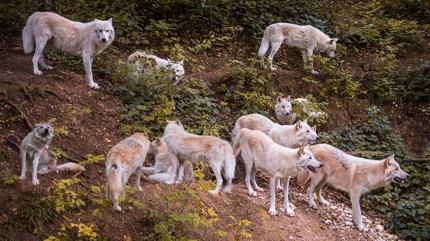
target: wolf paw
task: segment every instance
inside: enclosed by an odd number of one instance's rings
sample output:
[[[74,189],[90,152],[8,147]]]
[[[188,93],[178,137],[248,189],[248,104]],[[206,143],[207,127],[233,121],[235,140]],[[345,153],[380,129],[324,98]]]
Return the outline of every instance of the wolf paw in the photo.
[[[142,192],[140,191],[144,191],[143,190],[141,186],[138,186],[137,189],[137,191]]]
[[[283,186],[281,185],[277,185],[276,190],[281,191],[283,190]]]
[[[360,223],[362,224],[358,224],[357,227],[357,229],[362,232],[367,232],[368,230],[369,229],[365,227],[364,224]]]
[[[290,207],[288,206],[287,208],[282,211],[287,214],[287,216],[293,217],[295,213],[294,214],[294,210]]]
[[[289,207],[293,210],[297,209],[296,208],[296,206],[291,203],[289,203]]]
[[[231,193],[231,186],[228,186],[224,187],[223,191],[227,193]]]
[[[113,209],[116,211],[122,211],[121,207],[117,205],[116,206],[115,205]]]
[[[324,199],[319,200],[320,203],[324,206],[330,205],[329,204],[329,202]]]
[[[264,189],[260,187],[257,187],[255,188],[257,192],[263,192],[264,190]]]
[[[39,180],[37,179],[33,179],[32,182],[33,185],[39,185]]]
[[[249,196],[254,197],[258,196],[257,195],[257,193],[256,192],[252,190],[253,191],[248,191]]]
[[[43,69],[46,70],[51,70],[54,68],[51,66],[43,66]]]
[[[218,195],[218,192],[220,191],[214,190],[210,190],[209,193],[213,195]]]
[[[276,209],[274,209],[270,208],[268,212],[269,212],[269,214],[273,216],[277,215],[277,213]]]
[[[24,180],[26,179],[26,175],[24,174],[22,174],[19,178],[19,179]]]
[[[89,83],[90,88],[97,89],[99,89],[100,88],[98,84],[94,82],[93,83]]]
[[[315,202],[311,202],[310,204],[309,202],[309,207],[315,209],[319,208],[318,207]]]
[[[33,73],[36,75],[42,75],[42,71],[38,70],[34,70]]]
[[[277,71],[277,68],[275,67],[270,67],[270,70],[275,71]]]

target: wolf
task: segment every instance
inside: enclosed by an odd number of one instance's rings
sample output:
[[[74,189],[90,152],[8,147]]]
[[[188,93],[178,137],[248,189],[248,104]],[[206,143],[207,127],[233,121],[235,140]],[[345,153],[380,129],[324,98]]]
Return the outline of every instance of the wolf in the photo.
[[[226,141],[214,136],[204,136],[196,135],[186,132],[182,124],[179,120],[174,121],[168,121],[163,134],[163,140],[166,142],[169,152],[177,156],[180,161],[188,160],[194,163],[198,161],[205,161],[209,163],[215,175],[217,182],[215,189],[209,191],[213,194],[217,194],[221,189],[223,181],[221,174],[221,170],[224,169],[224,176],[227,182],[227,184],[223,191],[227,192],[231,192],[232,180],[234,177],[236,162],[231,145]],[[176,168],[177,164],[174,165]]]
[[[20,179],[22,180],[26,179],[27,165],[27,160],[32,160],[32,185],[38,185],[39,183],[37,176],[39,161],[42,160],[44,164],[48,165],[52,168],[53,164],[49,162],[50,158],[49,158],[47,150],[52,140],[54,133],[52,126],[48,123],[39,123],[41,124],[36,124],[33,130],[25,136],[21,143],[20,147],[21,167],[21,172]]]
[[[251,180],[257,191],[262,191],[255,181],[256,170],[260,170],[267,174],[271,177],[270,186],[270,207],[269,212],[272,216],[277,214],[275,206],[276,201],[275,190],[276,180],[281,179],[284,185],[284,209],[288,216],[294,216],[294,211],[289,202],[288,193],[289,178],[297,175],[299,169],[306,168],[313,172],[317,172],[320,167],[322,166],[320,162],[315,159],[307,146],[295,149],[287,148],[276,143],[272,139],[262,132],[258,130],[251,130],[243,127],[238,134],[233,145],[233,150],[235,157],[240,152],[246,167],[246,176],[245,180],[248,190],[249,196],[257,196],[251,185]]]
[[[286,124],[291,125],[295,123],[297,119],[296,113],[295,115],[292,111],[291,95],[286,98],[283,98],[282,96],[278,96],[277,99],[275,107],[275,113],[278,121],[282,124]]]
[[[268,51],[269,47],[272,48],[268,57],[271,70],[276,70],[272,63],[273,59],[283,42],[284,42],[289,46],[299,48],[302,54],[303,61],[306,69],[309,61],[309,65],[312,74],[319,74],[313,67],[313,56],[314,52],[326,53],[329,57],[334,58],[336,49],[337,38],[331,38],[315,27],[308,25],[304,26],[288,23],[276,23],[266,27],[258,52],[258,56],[264,66],[264,57]]]
[[[53,67],[47,65],[44,61],[44,50],[47,44],[52,44],[60,50],[75,55],[79,55],[82,57],[85,70],[87,83],[92,88],[99,89],[99,85],[93,81],[92,66],[93,58],[107,48],[114,41],[115,33],[112,23],[112,17],[108,20],[104,21],[96,19],[92,22],[84,23],[69,20],[57,14],[50,12],[35,12],[29,17],[25,26],[22,31],[23,47],[25,53],[30,55],[34,50],[34,55],[32,59],[33,67],[33,73],[40,76],[42,73],[39,69],[39,63],[41,68],[50,71]]]
[[[121,193],[125,196],[125,186],[129,178],[133,173],[137,173],[136,187],[138,191],[142,191],[140,184],[141,171],[150,146],[150,142],[147,135],[144,133],[135,133],[117,144],[111,148],[106,157],[106,177],[107,175],[106,194],[107,197],[112,196],[114,205],[113,208],[117,211],[121,211],[121,208],[118,204],[118,198]]]
[[[193,170],[192,163],[188,161],[185,162],[179,166],[179,176],[176,182],[175,178],[177,170],[174,167],[175,163],[179,163],[176,156],[170,153],[164,140],[160,139],[155,139],[150,145],[149,153],[153,154],[155,157],[155,162],[154,166],[150,167],[142,167],[142,171],[147,175],[150,180],[158,182],[162,182],[168,184],[181,183],[184,176],[184,172],[188,173],[185,178],[187,180],[192,181],[193,177]]]
[[[289,148],[299,148],[309,144],[314,144],[318,138],[316,131],[316,126],[310,127],[305,120],[303,123],[299,120],[293,125],[281,125],[273,122],[268,118],[262,115],[258,114],[251,114],[240,117],[236,122],[235,126],[232,132],[232,142],[234,143],[235,137],[241,128],[247,128],[253,130],[259,130],[267,135],[276,143]],[[283,188],[280,182],[278,180],[277,185],[277,189],[282,190]]]
[[[320,171],[316,173],[305,171],[300,172],[297,178],[299,185],[304,185],[310,179],[311,183],[307,193],[308,197],[309,206],[313,208],[318,208],[313,198],[313,192],[316,191],[317,197],[320,203],[324,205],[329,204],[322,195],[321,191],[323,186],[327,183],[336,188],[349,193],[350,199],[352,204],[353,218],[358,229],[362,231],[366,229],[362,221],[361,210],[359,202],[361,195],[370,191],[387,185],[393,181],[397,183],[403,182],[409,175],[402,170],[400,166],[396,161],[394,155],[392,155],[382,160],[372,160],[353,156],[345,153],[339,149],[328,144],[319,144],[311,147],[310,149],[316,159],[320,161],[323,165]]]
[[[139,61],[140,58],[148,59],[150,60],[154,60],[155,62],[155,68],[158,69],[164,69],[173,70],[176,76],[175,80],[174,85],[178,84],[185,74],[184,65],[184,60],[182,60],[178,62],[174,62],[169,59],[163,59],[158,57],[154,55],[147,54],[143,51],[136,51],[128,57],[128,63],[131,68],[134,72],[134,74],[139,74],[143,72],[144,72],[144,67]]]

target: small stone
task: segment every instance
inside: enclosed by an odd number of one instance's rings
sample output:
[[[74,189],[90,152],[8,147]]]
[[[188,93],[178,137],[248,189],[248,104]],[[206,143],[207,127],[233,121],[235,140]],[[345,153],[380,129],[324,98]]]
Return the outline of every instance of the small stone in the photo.
[[[323,222],[327,225],[331,225],[332,223],[332,221],[328,219]]]
[[[375,228],[377,231],[383,231],[384,229],[385,228],[381,225],[376,225]]]
[[[350,226],[354,225],[353,224],[352,222],[348,221],[347,222],[346,220],[345,225]]]

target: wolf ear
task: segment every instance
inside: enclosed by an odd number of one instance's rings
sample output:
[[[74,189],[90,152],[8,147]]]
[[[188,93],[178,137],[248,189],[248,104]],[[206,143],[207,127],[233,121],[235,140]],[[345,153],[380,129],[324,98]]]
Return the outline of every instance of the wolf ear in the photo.
[[[42,126],[44,124],[38,123],[34,125],[34,128],[38,128]]]
[[[180,60],[182,61],[178,62],[178,64],[183,65],[184,64],[184,60]]]
[[[304,148],[306,147],[301,147],[299,150],[299,155],[304,155],[305,153]]]
[[[312,129],[312,130],[316,132],[316,125],[310,128]]]
[[[288,97],[286,99],[289,103],[291,100],[291,96],[289,94]]]
[[[302,128],[302,124],[300,120],[298,120],[296,124],[296,130],[300,130]]]
[[[332,45],[338,41],[338,38],[334,38],[329,40],[329,44]]]
[[[282,100],[282,96],[278,96],[277,99],[277,103],[280,103]]]
[[[176,124],[181,125],[182,125],[182,124],[179,118],[178,117],[175,121]]]
[[[390,156],[385,159],[385,167],[388,167],[392,165],[394,160],[395,155],[394,154]]]
[[[108,19],[108,21],[111,25],[112,24],[112,17]]]

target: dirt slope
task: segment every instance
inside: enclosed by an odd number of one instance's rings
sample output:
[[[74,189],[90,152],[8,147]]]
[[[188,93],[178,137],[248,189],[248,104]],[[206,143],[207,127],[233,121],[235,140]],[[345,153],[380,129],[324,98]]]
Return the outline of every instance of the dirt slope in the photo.
[[[118,114],[123,107],[119,99],[115,97],[102,81],[98,82],[103,89],[96,91],[90,89],[84,84],[83,71],[76,73],[68,70],[67,66],[54,65],[55,69],[40,76],[33,75],[31,71],[31,57],[23,54],[19,46],[8,46],[2,43],[0,47],[0,89],[6,96],[0,102],[0,166],[0,179],[12,175],[19,175],[20,167],[18,152],[13,143],[19,143],[29,130],[16,108],[11,103],[17,106],[26,116],[31,124],[51,120],[55,127],[62,130],[60,135],[56,135],[52,144],[53,149],[62,150],[69,154],[71,159],[82,160],[86,154],[105,154],[111,146],[122,138],[118,130]],[[275,217],[268,215],[268,196],[267,185],[262,185],[267,190],[254,199],[248,196],[242,179],[236,180],[233,194],[224,194],[214,197],[204,192],[199,192],[206,207],[212,207],[217,213],[220,220],[214,227],[227,230],[231,221],[228,216],[233,214],[236,218],[251,220],[250,231],[254,240],[371,240],[386,233],[380,232],[363,234],[350,227],[340,228],[326,223],[326,209],[316,211],[307,207],[303,195],[306,189],[298,189],[292,185],[291,202],[297,206],[294,218],[282,214]],[[105,227],[98,231],[111,240],[123,240],[127,237],[139,240],[148,231],[144,224],[148,221],[130,204],[124,204],[124,212],[120,213],[113,212],[110,205],[101,208],[104,212],[103,219],[96,221],[99,227]],[[0,224],[11,218],[18,209],[25,206],[25,196],[28,191],[43,193],[52,181],[64,178],[69,178],[73,175],[65,172],[48,176],[40,176],[41,185],[37,187],[32,186],[29,176],[25,182],[20,182],[12,188],[0,184],[0,203],[5,204],[0,206]],[[38,240],[56,232],[63,220],[56,219],[42,231],[29,231],[21,227],[6,235],[0,231],[0,239],[13,240]],[[87,171],[79,176],[84,187],[95,185],[103,186],[105,182],[104,164],[87,165]],[[144,205],[157,206],[157,195],[166,188],[160,185],[144,182],[144,192],[131,194],[130,198],[140,200]],[[196,231],[192,235],[198,240],[224,240],[214,234],[215,230],[213,229]],[[72,220],[80,221],[89,219],[82,214],[88,213],[95,208],[93,203],[71,215]],[[278,211],[281,206],[281,193],[278,193]],[[337,202],[333,194],[329,194],[334,204]],[[60,163],[68,160],[61,158]],[[172,187],[175,190],[182,187]]]

